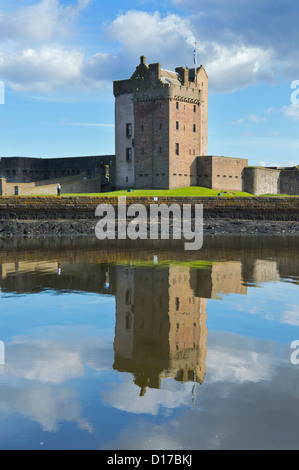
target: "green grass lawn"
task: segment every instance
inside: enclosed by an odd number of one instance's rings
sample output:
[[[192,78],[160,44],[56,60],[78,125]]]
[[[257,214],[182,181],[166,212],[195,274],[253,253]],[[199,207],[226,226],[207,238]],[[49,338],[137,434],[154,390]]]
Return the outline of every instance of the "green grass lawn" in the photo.
[[[222,191],[199,187],[185,187],[187,188],[182,188],[170,190],[132,190],[132,192],[128,192],[127,190],[123,190],[104,193],[76,194],[62,194],[62,196],[72,197],[73,196],[100,197],[102,196],[109,197],[125,196],[132,197],[152,197],[156,196],[161,197],[194,197],[198,196],[203,197],[213,197],[217,196]],[[239,197],[254,197],[250,194],[245,192],[222,192],[223,196],[232,197],[236,196]]]
[[[223,197],[299,197],[299,196],[289,196],[286,194],[282,194],[278,195],[268,194],[260,196],[255,196],[246,192],[223,191],[210,189],[202,187],[187,187],[171,190],[133,190],[129,193],[127,190],[113,191],[105,193],[62,193],[61,197],[111,197],[125,196],[130,197],[185,197],[217,197],[221,193]],[[52,195],[39,195],[21,196],[14,196],[21,199],[24,197],[28,198],[41,197],[47,198],[48,197],[57,197]]]

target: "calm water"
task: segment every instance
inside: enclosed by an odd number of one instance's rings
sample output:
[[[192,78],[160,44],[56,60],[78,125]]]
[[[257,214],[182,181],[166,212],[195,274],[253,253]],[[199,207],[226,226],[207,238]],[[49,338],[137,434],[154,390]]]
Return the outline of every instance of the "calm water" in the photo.
[[[114,245],[104,247],[98,240],[0,241],[0,421],[0,449],[99,449],[120,450],[278,448],[299,449],[299,364],[291,362],[291,343],[299,338],[299,258],[298,241],[290,238],[227,239],[205,239],[204,248],[198,252],[186,252],[177,245],[151,247]]]

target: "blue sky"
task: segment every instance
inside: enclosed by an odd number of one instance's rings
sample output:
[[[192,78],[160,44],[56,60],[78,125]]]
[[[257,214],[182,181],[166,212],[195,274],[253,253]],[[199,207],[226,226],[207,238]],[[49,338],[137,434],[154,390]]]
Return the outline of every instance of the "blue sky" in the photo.
[[[114,154],[114,99],[112,91],[113,80],[127,78],[133,73],[141,55],[146,55],[147,63],[160,62],[164,68],[173,69],[178,66],[192,67],[194,43],[198,42],[198,62],[203,64],[209,76],[209,107],[208,154],[248,158],[251,165],[299,165],[299,27],[299,3],[293,0],[131,0],[126,2],[119,0],[102,1],[98,0],[0,0],[0,78],[5,88],[5,104],[0,106],[0,156],[15,156],[53,157],[110,154]]]

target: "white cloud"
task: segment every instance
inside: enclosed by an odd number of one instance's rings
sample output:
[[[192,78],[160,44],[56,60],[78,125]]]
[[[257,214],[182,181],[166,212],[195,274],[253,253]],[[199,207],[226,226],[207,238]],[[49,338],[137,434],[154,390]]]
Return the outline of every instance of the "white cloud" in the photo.
[[[116,386],[111,388],[107,394],[103,398],[104,403],[117,409],[137,414],[147,413],[145,414],[157,415],[161,407],[169,409],[174,409],[187,403],[192,403],[192,390],[194,385],[192,382],[184,383],[175,382],[173,379],[163,379],[161,389],[157,389],[148,387],[147,386],[145,396],[140,396],[140,388],[133,383],[131,376],[127,376],[121,383]]]
[[[136,54],[136,50],[143,51],[150,55],[157,56],[157,47],[162,56],[171,50],[181,56],[181,51],[185,49],[187,44],[190,48],[190,57],[192,57],[192,48],[194,47],[195,37],[190,28],[188,20],[176,15],[172,14],[162,17],[159,12],[149,13],[142,11],[129,11],[125,14],[120,15],[105,29],[113,39],[117,39],[123,48],[130,53]]]
[[[244,45],[232,46],[225,46],[215,43],[211,44],[207,43],[203,58],[206,63],[206,69],[210,78],[209,82],[212,88],[218,91],[231,91],[243,88],[254,84],[265,79],[272,81],[274,77],[271,67],[273,56],[271,49],[265,50],[261,48],[253,47],[249,47]]]
[[[281,322],[295,326],[299,326],[299,306],[297,305],[287,305],[288,309],[284,311],[281,318]]]
[[[239,125],[244,123],[244,119],[242,118],[239,119],[235,121],[231,122],[231,124],[235,125]]]
[[[249,350],[246,350],[243,346],[234,350],[230,347],[219,347],[215,346],[209,348],[207,360],[207,371],[209,372],[208,379],[211,382],[215,382],[222,381],[238,383],[248,382],[252,382],[256,383],[270,376],[270,363],[269,359],[266,355]]]
[[[17,40],[43,41],[53,39],[57,39],[57,36],[64,36],[69,35],[74,23],[78,18],[80,12],[89,5],[90,0],[79,0],[76,4],[65,7],[59,0],[41,0],[40,2],[32,4],[28,6],[22,7],[13,12],[8,13],[0,12],[0,38],[4,39]]]
[[[118,43],[119,49],[116,54],[104,53],[102,49],[90,55],[87,51],[71,45],[72,36],[80,20],[80,13],[90,4],[92,0],[79,0],[74,4],[66,6],[59,0],[41,0],[41,1],[9,13],[0,13],[0,38],[4,44],[0,56],[0,76],[11,86],[19,90],[54,90],[67,87],[95,90],[100,88],[108,81],[130,77],[138,63],[140,55],[146,55],[148,63],[159,61],[163,67],[170,69],[180,66],[193,67],[193,50],[195,41],[198,41],[198,62],[204,65],[209,76],[209,86],[212,91],[228,92],[244,88],[264,81],[275,82],[277,58],[275,49],[268,44],[255,44],[228,27],[224,34],[214,29],[215,24],[211,20],[209,29],[203,19],[209,9],[206,3],[202,12],[193,13],[185,17],[170,13],[163,15],[157,11],[152,13],[144,11],[130,10],[119,15],[113,20],[102,25],[104,35],[109,41]]]
[[[16,51],[10,54],[0,53],[0,74],[8,85],[17,90],[35,89],[49,91],[62,86],[73,85],[81,79],[81,72],[84,58],[84,54],[79,49],[67,49],[60,46],[51,45],[49,46],[42,46],[38,48],[30,48]]]
[[[252,113],[251,112],[248,116],[248,119],[253,122],[258,123],[265,122],[267,119],[265,117],[261,117],[256,115]]]
[[[285,106],[283,108],[283,112],[285,116],[286,117],[293,120],[299,120],[299,105],[297,104],[291,104],[293,105]]]
[[[47,386],[43,385],[30,383],[27,387],[21,388],[7,385],[1,386],[0,395],[0,411],[7,413],[17,413],[40,424],[44,431],[52,432],[56,431],[61,422],[65,422],[76,423],[79,428],[87,431],[92,432],[92,427],[88,421],[83,417],[81,407],[78,398],[72,389],[68,388]]]
[[[238,40],[232,44],[224,45],[220,41],[207,39],[203,36],[198,38],[198,28],[193,17],[183,18],[177,15],[171,14],[162,17],[159,12],[151,13],[136,11],[130,11],[120,15],[104,29],[110,37],[119,42],[121,49],[120,56],[124,58],[126,53],[126,61],[131,63],[133,57],[136,65],[136,57],[142,54],[146,55],[149,61],[157,61],[157,55],[159,60],[165,68],[174,68],[181,65],[193,67],[193,50],[195,41],[198,40],[198,59],[205,67],[209,76],[210,88],[219,91],[230,91],[246,87],[262,80],[274,80],[274,75],[272,70],[273,60],[273,51],[269,48],[247,46]]]

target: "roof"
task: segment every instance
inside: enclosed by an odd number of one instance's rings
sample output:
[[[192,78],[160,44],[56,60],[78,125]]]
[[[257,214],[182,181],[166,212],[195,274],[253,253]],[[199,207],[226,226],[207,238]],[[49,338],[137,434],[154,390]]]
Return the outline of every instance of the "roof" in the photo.
[[[179,74],[175,72],[164,69],[161,69],[161,78],[160,80],[164,83],[168,84],[172,84],[181,85],[180,79],[179,78]]]

